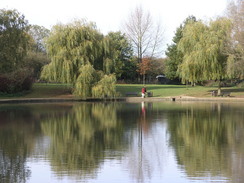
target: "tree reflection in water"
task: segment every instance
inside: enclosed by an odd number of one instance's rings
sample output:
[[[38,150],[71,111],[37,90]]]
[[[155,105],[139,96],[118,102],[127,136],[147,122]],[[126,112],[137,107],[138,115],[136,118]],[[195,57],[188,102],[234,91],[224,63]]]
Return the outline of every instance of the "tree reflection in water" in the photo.
[[[27,159],[30,155],[34,148],[35,142],[35,128],[29,122],[25,120],[24,116],[29,116],[30,112],[28,107],[20,107],[16,106],[10,107],[1,106],[0,109],[0,182],[5,183],[19,183],[27,181],[31,174],[31,170],[27,166]],[[20,110],[22,112],[15,112]]]
[[[154,174],[163,174],[163,164],[166,160],[165,159],[165,149],[166,145],[164,139],[166,134],[162,131],[164,123],[159,125],[155,123],[154,119],[158,116],[153,109],[153,103],[143,102],[137,106],[136,111],[133,111],[133,116],[136,116],[136,122],[137,126],[134,128],[130,128],[128,133],[131,138],[129,142],[130,146],[127,152],[124,157],[125,161],[124,165],[129,171],[131,177],[139,183],[146,182],[150,181]]]
[[[241,172],[244,167],[244,163],[242,163],[244,159],[244,142],[239,139],[243,139],[244,123],[244,113],[238,104],[230,106],[227,104],[215,103],[213,104],[201,105],[200,109],[194,105],[188,105],[186,110],[184,110],[178,115],[169,115],[169,131],[171,135],[171,142],[176,152],[178,163],[182,165],[189,177],[195,177],[204,179],[210,175],[212,177],[224,176],[231,180],[235,180],[232,182],[244,182],[244,178]]]
[[[90,103],[84,103],[82,104],[73,105],[73,110],[65,116],[55,117],[56,118],[51,117],[41,122],[41,128],[45,134],[51,137],[51,144],[49,152],[50,161],[54,171],[59,175],[66,174],[75,176],[78,178],[84,177],[83,178],[95,176],[98,169],[107,157],[111,159],[121,155],[119,152],[121,152],[125,149],[126,143],[122,140],[123,136],[123,127],[120,120],[118,119],[116,114],[117,110],[120,106],[116,104]],[[106,152],[114,152],[114,154],[110,154]]]
[[[41,155],[51,166],[52,171],[57,175],[54,179],[66,176],[71,179],[75,178],[80,181],[86,181],[98,176],[102,169],[104,164],[114,160],[126,170],[124,176],[129,175],[132,182],[152,182],[154,177],[164,176],[169,166],[178,166],[166,161],[173,154],[182,170],[175,170],[176,175],[184,172],[187,176],[185,181],[200,180],[214,180],[220,178],[222,182],[225,178],[231,182],[244,182],[243,174],[244,164],[244,117],[243,104],[213,103],[159,103],[76,103],[48,104],[12,106],[8,108],[0,107],[0,182],[26,182],[31,175],[31,168],[27,167],[28,160],[36,157],[37,165],[41,161],[36,154]],[[45,147],[42,139],[50,139]],[[171,182],[172,178],[167,181]]]

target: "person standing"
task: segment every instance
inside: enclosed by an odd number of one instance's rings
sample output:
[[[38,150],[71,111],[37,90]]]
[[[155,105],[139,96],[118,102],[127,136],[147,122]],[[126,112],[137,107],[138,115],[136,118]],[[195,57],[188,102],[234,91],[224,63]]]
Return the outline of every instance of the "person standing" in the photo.
[[[142,98],[145,98],[146,93],[146,89],[145,85],[142,89]]]

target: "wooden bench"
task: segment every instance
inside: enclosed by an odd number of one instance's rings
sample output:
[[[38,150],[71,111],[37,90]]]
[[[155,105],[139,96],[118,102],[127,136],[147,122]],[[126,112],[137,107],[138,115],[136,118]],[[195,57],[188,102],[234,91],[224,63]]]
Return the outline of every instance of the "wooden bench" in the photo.
[[[138,92],[127,92],[126,95],[126,97],[131,96],[138,96]]]

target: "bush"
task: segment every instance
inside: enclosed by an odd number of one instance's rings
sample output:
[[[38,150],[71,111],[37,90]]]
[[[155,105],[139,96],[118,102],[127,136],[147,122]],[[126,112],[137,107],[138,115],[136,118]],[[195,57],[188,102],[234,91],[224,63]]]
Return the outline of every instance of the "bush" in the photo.
[[[9,91],[8,86],[10,82],[11,82],[9,78],[4,75],[0,75],[0,84],[1,82],[0,87],[0,92],[6,93],[4,92],[8,93],[8,89]]]
[[[244,88],[244,81],[240,82],[237,86],[240,88]]]
[[[33,73],[28,70],[24,69],[20,69],[19,71],[13,72],[9,74],[4,74],[0,75],[0,84],[1,82],[0,88],[0,92],[2,93],[6,93],[11,94],[20,92],[30,90],[32,86],[33,83],[32,74]]]

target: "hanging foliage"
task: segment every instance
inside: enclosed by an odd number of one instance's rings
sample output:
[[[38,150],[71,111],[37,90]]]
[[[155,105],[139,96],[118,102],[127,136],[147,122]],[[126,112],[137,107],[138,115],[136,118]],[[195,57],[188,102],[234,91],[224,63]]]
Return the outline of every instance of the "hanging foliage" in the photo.
[[[115,97],[116,93],[116,89],[115,86],[116,82],[116,78],[115,75],[105,75],[92,89],[92,95],[93,97],[102,98],[111,97]]]
[[[101,75],[97,73],[97,71],[93,68],[91,64],[87,64],[87,65],[81,67],[79,71],[80,71],[80,73],[76,81],[74,89],[74,94],[82,98],[92,97],[92,87],[100,80],[101,76]]]
[[[54,26],[46,43],[47,45],[47,50],[48,54],[51,58],[51,63],[43,68],[42,78],[48,80],[53,80],[65,83],[75,83],[78,75],[79,75],[79,69],[84,65],[89,63],[93,65],[96,70],[102,70],[102,43],[103,35],[98,32],[94,23],[88,23],[85,21],[76,21],[66,25],[61,24]]]
[[[188,81],[193,83],[195,82],[207,80],[220,80],[228,77],[226,70],[226,65],[228,58],[228,54],[226,48],[230,35],[231,22],[227,19],[222,18],[215,21],[210,22],[210,24],[206,25],[199,21],[187,24],[183,32],[183,36],[180,41],[178,48],[184,55],[182,64],[179,67],[178,71],[184,83]]]
[[[196,17],[192,16],[189,16],[176,30],[175,35],[172,40],[173,42],[170,46],[169,44],[165,53],[167,57],[167,58],[165,61],[165,68],[164,72],[167,78],[172,79],[178,79],[179,77],[179,73],[177,72],[178,68],[178,66],[182,63],[183,59],[183,53],[180,52],[179,49],[177,49],[179,42],[181,39],[183,35],[183,31],[185,27],[188,23],[197,22]]]
[[[116,76],[120,76],[122,72],[123,62],[128,60],[131,56],[132,50],[124,35],[119,32],[114,33],[110,33],[105,37],[97,30],[94,23],[88,23],[85,21],[76,21],[66,25],[61,24],[54,26],[46,42],[47,48],[47,52],[51,59],[51,63],[42,68],[41,78],[48,81],[52,81],[73,84],[74,88],[74,94],[83,98],[95,96],[97,97],[110,96],[114,96],[115,90],[115,81],[116,77],[113,75],[109,75],[115,73]],[[93,96],[92,88],[94,87],[94,94]],[[108,76],[103,76],[105,72]],[[105,85],[107,89],[104,89]]]

